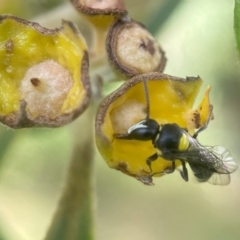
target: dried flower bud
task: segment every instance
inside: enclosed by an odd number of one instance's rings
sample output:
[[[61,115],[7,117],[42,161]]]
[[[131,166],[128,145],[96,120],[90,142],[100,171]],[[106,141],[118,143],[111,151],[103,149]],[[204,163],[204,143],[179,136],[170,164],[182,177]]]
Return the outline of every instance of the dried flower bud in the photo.
[[[139,74],[151,72],[155,71],[162,72],[165,66],[166,60],[165,54],[161,48],[158,43],[142,24],[128,18],[124,16],[124,18],[119,19],[113,24],[109,30],[108,35],[106,41],[107,51],[108,57],[110,62],[117,71],[128,78],[132,77]]]
[[[51,30],[41,27],[39,24],[30,22],[10,15],[0,17],[0,78],[0,119],[2,123],[14,128],[30,127],[34,126],[55,127],[59,127],[72,121],[83,112],[88,105],[91,93],[88,71],[88,55],[85,41],[76,28],[71,22],[63,21],[63,27]]]
[[[146,163],[146,159],[155,152],[151,141],[146,141],[126,140],[114,138],[114,134],[125,134],[129,128],[138,122],[146,118],[146,96],[143,85],[142,78],[146,79],[149,91],[150,117],[155,120],[160,124],[171,123],[177,123],[180,127],[188,129],[189,134],[193,134],[195,129],[205,124],[210,114],[211,110],[208,93],[209,93],[209,87],[198,109],[192,110],[193,104],[196,97],[202,84],[202,80],[198,77],[196,78],[192,77],[184,79],[171,76],[164,74],[154,72],[154,73],[139,75],[127,81],[119,88],[114,92],[105,98],[99,107],[96,118],[95,129],[97,147],[105,160],[110,167],[119,170],[128,175],[132,176],[146,184],[152,185],[152,173],[149,172],[149,167]],[[152,162],[152,169],[153,173],[162,172],[170,167],[172,163],[160,158],[156,161]]]
[[[72,3],[74,7],[88,19],[92,24],[98,28],[105,29],[109,27],[113,22],[116,18],[118,18],[123,15],[127,14],[126,8],[123,0],[100,0],[102,1],[94,0],[71,0]]]

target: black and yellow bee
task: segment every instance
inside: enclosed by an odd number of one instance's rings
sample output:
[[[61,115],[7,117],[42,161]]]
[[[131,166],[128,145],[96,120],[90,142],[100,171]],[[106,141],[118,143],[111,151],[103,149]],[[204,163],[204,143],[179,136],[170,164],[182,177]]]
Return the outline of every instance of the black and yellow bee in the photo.
[[[156,153],[146,159],[146,163],[149,167],[151,173],[154,175],[159,173],[152,173],[151,163],[161,157],[168,161],[172,162],[171,168],[164,170],[164,173],[171,173],[175,171],[175,161],[178,160],[182,162],[182,170],[180,170],[181,175],[184,180],[188,182],[188,171],[185,164],[188,163],[198,181],[203,182],[208,182],[217,185],[226,185],[230,183],[230,173],[234,172],[237,168],[237,165],[228,150],[221,146],[217,146],[213,147],[203,146],[197,141],[197,137],[200,132],[206,129],[211,118],[210,116],[206,124],[200,128],[191,136],[187,131],[187,129],[181,128],[177,123],[161,124],[149,117],[149,105],[147,83],[143,80],[145,89],[147,106],[147,118],[141,121],[129,128],[126,134],[115,134],[114,137],[118,139],[123,139],[145,141],[152,141],[153,147],[156,148]]]

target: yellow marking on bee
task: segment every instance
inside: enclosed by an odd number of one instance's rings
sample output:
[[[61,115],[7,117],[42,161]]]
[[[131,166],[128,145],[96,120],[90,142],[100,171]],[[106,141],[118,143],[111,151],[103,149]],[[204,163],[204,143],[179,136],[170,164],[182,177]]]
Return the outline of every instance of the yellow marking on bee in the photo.
[[[178,150],[183,151],[187,150],[189,146],[189,140],[186,134],[183,133],[179,141],[179,143]]]
[[[157,148],[156,151],[156,153],[159,155],[157,156],[162,156],[162,151],[161,150]]]
[[[158,133],[155,138],[154,143],[156,143],[160,135],[160,133]]]

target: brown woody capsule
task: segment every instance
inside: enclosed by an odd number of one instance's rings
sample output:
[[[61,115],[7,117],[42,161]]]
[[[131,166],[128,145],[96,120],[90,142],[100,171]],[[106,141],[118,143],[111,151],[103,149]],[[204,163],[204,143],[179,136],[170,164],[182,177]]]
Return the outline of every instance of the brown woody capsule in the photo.
[[[166,60],[165,53],[161,48],[158,43],[142,24],[128,18],[127,16],[123,18],[119,19],[113,24],[109,30],[108,35],[106,41],[106,45],[108,57],[110,62],[116,70],[126,77],[130,78],[139,74],[151,72],[162,72],[165,66]]]

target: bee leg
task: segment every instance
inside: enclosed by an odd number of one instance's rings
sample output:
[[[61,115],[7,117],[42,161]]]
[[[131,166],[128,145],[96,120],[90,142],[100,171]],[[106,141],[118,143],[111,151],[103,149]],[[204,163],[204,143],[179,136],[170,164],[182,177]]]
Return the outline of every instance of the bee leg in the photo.
[[[186,165],[184,161],[180,161],[182,162],[182,171],[180,171],[180,173],[182,177],[185,181],[188,181],[188,171],[186,167]]]
[[[165,173],[169,174],[174,172],[176,167],[175,166],[175,161],[172,161],[172,166],[171,167],[164,170],[164,174]]]
[[[131,139],[129,134],[127,133],[123,134],[114,134],[113,137],[117,139],[123,139],[130,140]]]
[[[152,171],[151,162],[155,161],[156,159],[157,161],[158,155],[156,152],[155,154],[151,155],[146,161],[146,162],[150,169],[150,174]]]
[[[208,119],[206,123],[201,127],[193,134],[193,138],[195,138],[196,139],[199,133],[206,129],[207,128],[209,123],[212,118],[213,114],[213,107],[211,104],[210,108],[211,106],[211,110],[209,111],[211,111]]]

